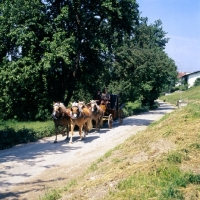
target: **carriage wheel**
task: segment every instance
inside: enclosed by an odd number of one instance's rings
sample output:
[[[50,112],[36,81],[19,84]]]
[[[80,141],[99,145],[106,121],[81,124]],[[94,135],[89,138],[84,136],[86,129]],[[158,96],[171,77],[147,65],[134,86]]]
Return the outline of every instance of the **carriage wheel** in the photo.
[[[119,119],[119,124],[121,125],[123,123],[124,113],[122,109],[120,109],[119,112],[118,121]]]

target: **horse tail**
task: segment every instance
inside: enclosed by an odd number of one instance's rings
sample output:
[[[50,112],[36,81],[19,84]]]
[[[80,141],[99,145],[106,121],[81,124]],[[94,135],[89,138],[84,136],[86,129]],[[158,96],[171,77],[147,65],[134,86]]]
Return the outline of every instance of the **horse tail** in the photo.
[[[88,128],[88,132],[89,131],[91,130],[93,126],[92,123],[92,119],[90,119],[87,124]]]

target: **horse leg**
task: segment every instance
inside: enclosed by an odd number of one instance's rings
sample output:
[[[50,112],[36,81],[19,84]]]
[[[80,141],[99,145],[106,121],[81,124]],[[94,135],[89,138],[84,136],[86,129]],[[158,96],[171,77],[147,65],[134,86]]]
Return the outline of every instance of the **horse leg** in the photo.
[[[100,119],[98,117],[97,121],[97,125],[96,130],[99,131],[100,129]]]
[[[54,141],[54,143],[57,143],[57,135],[58,127],[55,127],[56,137]]]
[[[84,125],[84,137],[85,139],[86,135],[88,135],[88,123],[87,121]]]
[[[98,130],[99,123],[99,119],[96,119],[95,121],[96,125],[96,129],[95,132],[99,131]]]
[[[56,137],[54,141],[54,143],[57,143],[57,131],[56,133]]]
[[[61,132],[62,136],[63,136],[67,135],[64,133],[65,126],[63,126]]]
[[[79,129],[80,140],[82,140],[83,137],[82,134],[83,125],[81,125],[80,124]]]
[[[69,125],[66,126],[67,131],[67,135],[66,139],[70,138],[69,137]]]
[[[88,135],[88,132],[91,130],[92,126],[92,120],[90,119],[89,118],[85,124],[85,134]],[[96,119],[95,121],[95,122],[97,126]]]
[[[74,126],[76,125],[72,124],[71,125],[71,132],[70,139],[69,143],[72,143],[74,131]]]
[[[84,136],[85,138],[87,134],[88,136],[87,126],[88,128],[88,122],[86,122],[83,127],[84,129]]]
[[[99,120],[99,132],[103,124],[103,115],[104,114],[100,115]]]
[[[103,115],[102,115],[98,116],[98,117],[96,121],[98,121],[96,123],[97,125],[96,130],[100,131],[100,129],[103,123]]]

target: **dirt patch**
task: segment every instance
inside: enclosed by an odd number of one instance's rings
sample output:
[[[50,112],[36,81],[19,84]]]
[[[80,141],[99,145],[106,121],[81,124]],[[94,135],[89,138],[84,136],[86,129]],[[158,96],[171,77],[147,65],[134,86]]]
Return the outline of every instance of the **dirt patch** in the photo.
[[[152,151],[155,152],[154,156],[157,156],[157,154],[166,153],[174,148],[175,148],[175,144],[167,140],[163,139],[159,139],[159,140],[153,143],[152,143],[149,145]]]

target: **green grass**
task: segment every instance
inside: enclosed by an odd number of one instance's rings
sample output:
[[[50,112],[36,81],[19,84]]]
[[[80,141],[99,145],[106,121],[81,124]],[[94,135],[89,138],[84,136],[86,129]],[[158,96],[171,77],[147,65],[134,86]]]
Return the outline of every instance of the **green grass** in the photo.
[[[142,105],[140,101],[136,101],[134,102],[127,102],[124,108],[123,109],[125,116],[125,117],[130,116],[136,114],[137,114],[148,111],[150,108],[146,106],[147,107],[143,106]]]
[[[14,145],[31,142],[37,141],[39,139],[46,137],[51,136],[55,134],[55,130],[53,121],[51,120],[44,122],[20,122],[12,120],[8,121],[0,121],[0,150],[10,148],[14,146]]]
[[[139,171],[124,180],[119,182],[117,186],[117,191],[110,191],[108,195],[103,199],[110,199],[108,200],[117,199],[136,199],[140,200],[155,199],[185,199],[184,195],[181,191],[181,188],[185,188],[191,184],[198,185],[200,184],[200,174],[187,173],[180,170],[179,166],[166,162],[165,163],[161,163],[157,165],[154,169],[150,171],[144,172]],[[200,191],[199,189],[196,190]]]
[[[6,129],[4,128],[7,127],[15,129],[15,131],[16,131],[20,130],[24,128],[29,129],[33,129],[35,131],[39,131],[47,129],[49,127],[55,126],[54,125],[52,120],[51,120],[44,122],[34,121],[36,122],[20,122],[13,120],[10,120],[6,121],[0,121],[0,130]]]
[[[131,176],[125,180],[120,182],[117,186],[118,191],[117,193],[113,192],[112,192],[106,197],[109,199],[121,199],[119,198],[126,199],[140,199],[142,200],[154,198],[159,199],[183,199],[183,196],[179,190],[180,187],[185,187],[188,182],[189,184],[188,179],[185,175],[185,173],[182,173],[178,168],[173,166],[174,165],[160,165],[154,170],[146,174],[147,173],[138,173]]]
[[[172,93],[169,95],[159,97],[159,99],[170,103],[174,105],[176,105],[178,100],[180,100],[180,99],[184,101],[185,102],[189,102],[187,101],[191,102],[198,101],[200,100],[200,86],[196,86],[194,87],[193,87],[185,91],[177,91],[173,93]]]
[[[46,191],[44,196],[43,196],[38,199],[47,200],[56,200],[60,198],[61,198],[60,192],[62,192],[58,189],[50,189]]]

